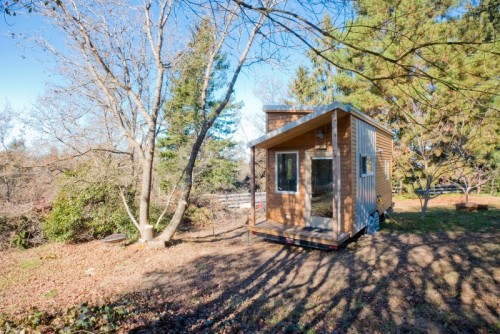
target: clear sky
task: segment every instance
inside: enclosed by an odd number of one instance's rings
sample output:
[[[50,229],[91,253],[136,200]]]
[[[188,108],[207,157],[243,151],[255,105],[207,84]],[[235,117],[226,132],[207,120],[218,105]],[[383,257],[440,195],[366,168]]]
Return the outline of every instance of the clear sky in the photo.
[[[50,52],[29,46],[25,39],[41,31],[45,37],[48,36],[62,46],[62,38],[58,37],[57,32],[36,15],[21,14],[16,17],[8,17],[0,22],[0,64],[2,64],[0,74],[0,106],[2,109],[7,100],[17,112],[32,108],[35,104],[37,97],[44,93],[45,82],[57,80],[56,76],[51,76],[51,69],[55,65],[53,57]],[[289,82],[291,70],[286,70],[266,65],[245,69],[241,74],[235,88],[236,101],[242,101],[244,106],[241,112],[241,119],[240,128],[235,136],[237,140],[245,142],[253,139],[259,135],[258,131],[253,128],[255,118],[262,114],[262,104],[255,93],[259,78],[270,73],[284,83]],[[19,124],[15,133],[19,133],[20,128]]]
[[[2,18],[0,22],[0,64],[2,64],[0,74],[0,98],[2,105],[6,98],[14,108],[19,109],[30,106],[34,103],[37,96],[43,92],[44,84],[47,80],[51,80],[50,68],[54,65],[54,60],[50,53],[33,47],[29,47],[25,39],[42,30],[53,36],[57,35],[51,27],[43,22],[41,18],[35,15],[25,15],[21,14],[16,17],[10,17]]]

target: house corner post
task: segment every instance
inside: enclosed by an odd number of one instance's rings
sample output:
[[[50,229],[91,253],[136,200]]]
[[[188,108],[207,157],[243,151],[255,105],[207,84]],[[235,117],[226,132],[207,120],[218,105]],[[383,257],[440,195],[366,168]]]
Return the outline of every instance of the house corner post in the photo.
[[[250,181],[251,199],[250,218],[249,225],[251,226],[255,226],[256,221],[255,204],[255,146],[251,146],[251,159],[250,164],[251,174]]]
[[[333,170],[332,173],[333,191],[332,216],[333,225],[332,227],[334,240],[339,240],[340,235],[341,233],[340,228],[342,223],[341,220],[341,177],[341,173],[340,154],[338,146],[338,129],[337,110],[334,110],[332,114],[332,147],[333,153],[332,166]]]

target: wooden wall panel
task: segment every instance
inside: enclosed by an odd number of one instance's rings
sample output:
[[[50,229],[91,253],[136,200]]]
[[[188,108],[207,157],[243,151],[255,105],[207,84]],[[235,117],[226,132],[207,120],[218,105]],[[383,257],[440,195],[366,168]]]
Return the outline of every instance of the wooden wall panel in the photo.
[[[296,120],[303,116],[309,114],[306,112],[287,112],[282,111],[278,112],[266,112],[266,133],[281,127],[288,123]]]
[[[341,174],[341,209],[342,223],[340,231],[343,232],[350,232],[350,227],[352,223],[353,204],[352,187],[352,179],[353,175],[351,165],[351,142],[350,119],[352,116],[348,115],[338,120],[338,146],[340,154]]]
[[[266,198],[267,210],[266,208],[267,219],[284,224],[291,224],[299,226],[305,226],[305,207],[303,204],[305,201],[305,149],[278,149],[268,149],[268,165]],[[299,179],[298,192],[295,194],[285,194],[276,192],[275,165],[276,152],[287,151],[293,151],[299,151]]]
[[[356,147],[357,143],[356,138],[357,138],[356,131],[356,118],[350,115],[350,121],[351,143],[351,174],[352,206],[352,214],[350,224],[344,228],[346,232],[353,234],[354,230],[354,223],[356,220],[356,210],[353,209],[356,207],[356,195],[355,197],[356,191],[357,182],[356,171],[357,166],[356,153]]]
[[[331,141],[331,124],[326,125],[318,128],[326,132],[325,140],[316,139],[316,129],[281,144],[275,146],[267,150],[267,166],[268,170],[267,177],[267,219],[277,222],[302,226],[306,226],[306,213],[305,209],[306,193],[306,172],[305,168],[306,164],[306,152],[314,152],[316,146],[326,144],[326,150],[319,150],[323,152],[332,150]],[[343,221],[341,232],[350,232],[352,224],[353,214],[352,180],[354,175],[352,171],[352,153],[351,116],[347,115],[338,119],[338,143],[341,159],[341,210]],[[276,193],[275,168],[275,154],[280,151],[299,151],[299,194],[284,194]]]
[[[378,129],[377,128],[376,137],[377,152],[376,167],[376,194],[382,196],[383,206],[379,203],[377,208],[380,213],[392,206],[392,150],[393,138],[388,134]],[[389,161],[389,180],[386,179],[385,166],[385,161]]]
[[[316,138],[316,129],[294,138],[284,143],[275,146],[267,150],[268,154],[267,165],[267,184],[266,188],[267,196],[267,219],[281,223],[292,224],[299,226],[306,226],[306,220],[305,202],[306,198],[306,166],[305,161],[306,151],[313,151],[316,145],[326,143],[327,150],[331,150],[331,125],[329,124],[324,127],[319,127],[326,132],[325,140],[320,140]],[[286,194],[276,193],[275,166],[275,153],[282,151],[299,151],[299,190],[298,194]]]

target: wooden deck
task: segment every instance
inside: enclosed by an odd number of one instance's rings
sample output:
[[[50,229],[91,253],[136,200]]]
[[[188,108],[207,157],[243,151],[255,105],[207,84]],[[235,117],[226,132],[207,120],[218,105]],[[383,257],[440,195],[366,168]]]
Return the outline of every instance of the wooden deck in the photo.
[[[265,238],[287,243],[313,247],[335,249],[350,238],[348,234],[342,234],[338,241],[335,239],[332,230],[298,226],[282,224],[270,221],[262,221],[253,226],[249,224],[248,229],[254,234]]]

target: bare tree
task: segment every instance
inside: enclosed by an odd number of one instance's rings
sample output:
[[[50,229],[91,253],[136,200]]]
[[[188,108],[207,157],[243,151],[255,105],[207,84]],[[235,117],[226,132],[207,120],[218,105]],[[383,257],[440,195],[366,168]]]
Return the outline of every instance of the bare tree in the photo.
[[[254,90],[254,94],[264,105],[283,104],[285,103],[287,95],[286,83],[270,73],[266,73],[256,80],[256,86]]]
[[[410,129],[400,136],[400,140],[397,144],[399,150],[406,150],[408,155],[407,162],[408,162],[407,171],[413,178],[413,183],[417,184],[419,188],[416,192],[419,196],[421,200],[421,219],[425,218],[429,201],[431,198],[431,188],[438,179],[444,175],[449,175],[452,170],[454,165],[459,159],[453,138],[458,135],[457,130],[447,118],[444,114],[429,113],[417,102],[411,101],[412,110],[411,119],[417,120],[421,124],[426,126],[417,126]]]
[[[463,165],[463,166],[458,165],[456,170],[454,171],[458,173],[454,184],[461,189],[465,196],[465,203],[469,203],[469,196],[472,191],[479,188],[483,185],[487,183],[493,178],[491,173],[485,164],[472,163],[470,166]]]
[[[157,137],[166,123],[162,109],[168,99],[170,79],[187,43],[187,39],[178,38],[189,31],[190,26],[200,19],[208,17],[214,26],[214,38],[216,42],[208,54],[200,101],[201,106],[199,113],[203,118],[203,123],[191,148],[190,157],[186,164],[180,184],[180,197],[173,217],[167,229],[157,238],[163,242],[171,240],[183,217],[193,184],[193,172],[201,145],[217,118],[222,113],[232,97],[235,84],[244,66],[263,59],[262,54],[254,57],[250,51],[258,38],[263,38],[264,14],[244,14],[240,7],[230,1],[215,2],[211,1],[153,1],[145,0],[139,5],[131,5],[127,2],[117,0],[109,1],[97,0],[92,2],[69,1],[43,13],[66,35],[70,52],[61,52],[56,48],[50,48],[63,61],[65,74],[70,80],[73,93],[84,97],[106,116],[93,120],[109,121],[118,128],[127,144],[105,148],[116,153],[126,152],[138,157],[141,173],[138,219],[128,210],[131,219],[140,231],[143,239],[149,237],[145,230],[151,228],[149,212],[152,188],[155,147]],[[220,54],[229,50],[232,57],[232,70],[225,85],[218,90],[223,99],[215,108],[208,103],[211,76],[214,72],[214,59]],[[90,144],[92,137],[77,131],[74,137],[88,138]],[[52,123],[49,132],[57,133],[56,127]],[[82,151],[81,147],[74,146],[74,151]],[[72,126],[76,125],[80,120],[76,117]],[[62,136],[58,136],[60,141],[68,141]],[[253,25],[244,25],[250,19]],[[270,5],[271,1],[265,1],[266,5]]]
[[[465,196],[465,203],[469,202],[469,194],[474,190],[478,190],[495,177],[495,155],[498,148],[497,136],[499,123],[494,110],[490,109],[481,114],[476,111],[474,118],[467,118],[463,113],[456,116],[457,121],[453,124],[461,134],[457,152],[459,159],[454,167],[450,176],[454,184],[461,189]],[[480,108],[473,105],[476,110]]]
[[[112,119],[127,143],[129,152],[136,152],[142,169],[138,220],[130,213],[131,219],[144,237],[144,227],[150,224],[149,210],[152,187],[154,154],[156,138],[160,130],[161,121],[161,109],[165,102],[167,94],[168,71],[173,65],[178,51],[173,42],[171,33],[175,33],[176,25],[173,17],[174,1],[145,1],[140,5],[130,5],[126,2],[116,1],[68,1],[52,10],[48,10],[44,12],[66,36],[70,52],[59,52],[53,49],[64,62],[66,71],[70,78],[77,79],[73,87],[78,87],[77,94],[83,94],[108,115],[104,119]]]
[[[210,16],[215,28],[214,30],[216,43],[212,46],[211,50],[207,56],[207,60],[203,81],[202,92],[200,100],[200,113],[203,117],[203,123],[192,146],[189,159],[184,170],[181,194],[173,217],[167,227],[157,238],[162,242],[169,242],[175,233],[182,220],[192,188],[193,182],[193,172],[197,157],[203,142],[217,118],[228,104],[233,93],[234,87],[243,67],[250,57],[250,52],[257,38],[258,34],[264,35],[262,29],[265,22],[265,16],[261,14],[253,17],[254,23],[247,31],[248,26],[242,25],[241,17],[248,18],[245,14],[240,11],[239,6],[232,5],[229,1],[227,3],[219,4],[215,7],[210,3],[210,11],[205,13]],[[243,40],[239,54],[234,67],[227,83],[223,89],[223,99],[217,107],[212,109],[208,104],[208,92],[211,76],[214,71],[214,61],[219,53],[224,52],[224,47],[231,44],[236,37],[239,41]],[[203,7],[198,7],[197,12],[203,14]],[[268,5],[273,1],[266,1]],[[235,30],[239,35],[234,35]]]
[[[5,151],[7,148],[7,139],[13,127],[13,110],[9,102],[5,101],[4,107],[0,111],[0,143],[2,146]]]

